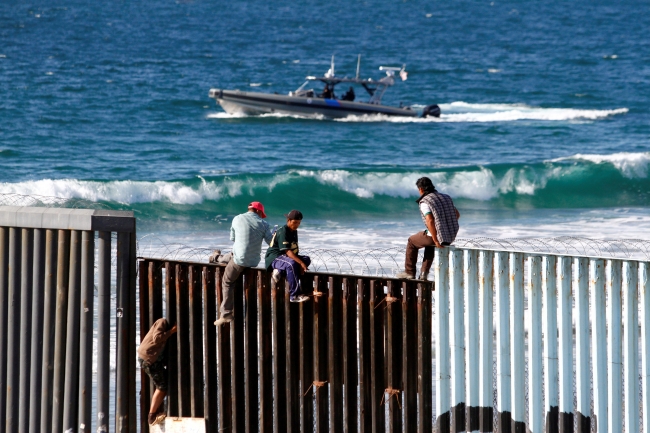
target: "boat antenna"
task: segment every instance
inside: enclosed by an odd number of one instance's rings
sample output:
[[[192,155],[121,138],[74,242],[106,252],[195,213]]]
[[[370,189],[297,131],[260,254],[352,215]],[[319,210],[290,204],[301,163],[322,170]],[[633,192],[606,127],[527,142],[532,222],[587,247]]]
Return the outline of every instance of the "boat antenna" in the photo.
[[[356,74],[356,78],[359,79],[360,69],[360,60],[361,56],[359,53],[358,58],[357,69]]]
[[[334,55],[332,55],[331,64],[331,73],[333,77],[335,74],[335,68],[334,59]]]

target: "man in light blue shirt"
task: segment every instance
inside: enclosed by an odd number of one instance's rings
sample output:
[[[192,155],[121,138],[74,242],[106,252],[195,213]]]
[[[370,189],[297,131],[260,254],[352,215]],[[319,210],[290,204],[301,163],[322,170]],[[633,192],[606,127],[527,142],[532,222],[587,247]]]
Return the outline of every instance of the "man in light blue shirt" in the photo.
[[[230,239],[234,242],[232,259],[226,267],[222,282],[222,290],[223,298],[220,310],[220,318],[214,324],[218,326],[233,321],[234,295],[234,283],[247,268],[258,265],[260,260],[262,239],[268,244],[273,237],[268,223],[262,219],[266,217],[262,203],[258,202],[251,202],[248,207],[248,212],[235,216],[232,221]]]

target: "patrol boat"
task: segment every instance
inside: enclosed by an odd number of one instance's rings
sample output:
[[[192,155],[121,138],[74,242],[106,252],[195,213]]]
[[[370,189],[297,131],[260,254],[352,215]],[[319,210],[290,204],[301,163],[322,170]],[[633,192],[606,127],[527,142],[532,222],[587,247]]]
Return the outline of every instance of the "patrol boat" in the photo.
[[[386,90],[395,84],[396,73],[404,82],[407,78],[406,66],[396,67],[379,66],[379,70],[383,71],[387,74],[379,80],[359,78],[360,57],[359,55],[356,77],[351,78],[335,76],[334,57],[332,57],[331,66],[324,76],[307,76],[303,85],[287,95],[210,88],[209,96],[215,99],[228,114],[236,114],[257,115],[275,113],[320,118],[344,118],[350,116],[379,115],[409,117],[439,117],[441,112],[439,106],[434,104],[426,106],[421,110],[416,110],[408,106],[401,105],[397,107],[382,105],[381,100]],[[354,87],[362,87],[368,94],[368,101],[357,101]],[[336,97],[335,88],[340,84],[349,87],[341,97]],[[322,83],[325,87],[319,92],[314,90],[314,83]]]

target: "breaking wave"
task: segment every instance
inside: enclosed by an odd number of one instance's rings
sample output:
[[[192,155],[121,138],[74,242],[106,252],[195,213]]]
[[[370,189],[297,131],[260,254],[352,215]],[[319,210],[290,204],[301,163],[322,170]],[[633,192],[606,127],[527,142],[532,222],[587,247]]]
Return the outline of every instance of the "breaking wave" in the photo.
[[[447,193],[468,207],[543,208],[599,208],[611,206],[647,206],[650,196],[650,152],[603,155],[576,155],[533,164],[501,164],[414,170],[393,170],[373,171],[294,169],[272,174],[249,173],[232,176],[217,175],[176,180],[158,181],[125,180],[111,181],[68,179],[46,179],[13,183],[0,183],[0,193],[49,196],[105,203],[114,208],[130,207],[152,217],[170,213],[197,212],[229,214],[237,211],[255,198],[282,212],[293,206],[323,217],[334,217],[403,212],[417,195],[414,185],[419,176],[429,176],[440,191]]]

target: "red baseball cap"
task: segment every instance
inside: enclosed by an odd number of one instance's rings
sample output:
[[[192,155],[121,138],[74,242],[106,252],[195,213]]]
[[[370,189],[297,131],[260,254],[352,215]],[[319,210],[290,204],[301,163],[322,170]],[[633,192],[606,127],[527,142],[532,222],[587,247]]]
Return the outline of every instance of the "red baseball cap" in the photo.
[[[265,213],[263,204],[260,202],[251,202],[248,207],[250,210],[251,208],[261,212],[261,215],[259,215],[263,218],[266,218],[266,214]]]

